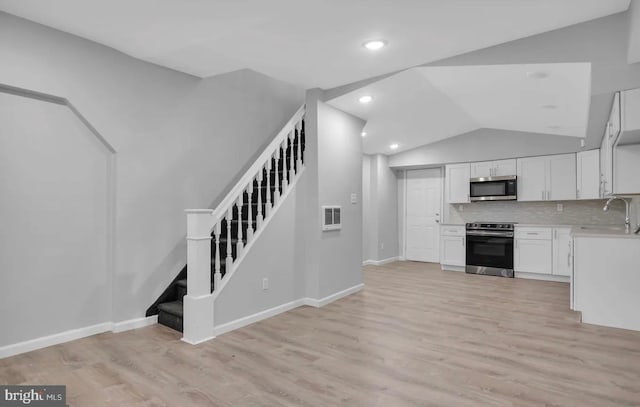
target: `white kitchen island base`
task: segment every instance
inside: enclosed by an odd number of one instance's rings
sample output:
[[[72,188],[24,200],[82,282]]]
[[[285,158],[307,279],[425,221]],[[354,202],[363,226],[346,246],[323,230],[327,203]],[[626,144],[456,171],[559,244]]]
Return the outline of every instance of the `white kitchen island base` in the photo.
[[[582,322],[586,323],[640,331],[640,236],[634,235],[602,235],[582,233],[575,233],[574,238],[574,272],[571,286],[573,301],[573,309],[582,312]]]

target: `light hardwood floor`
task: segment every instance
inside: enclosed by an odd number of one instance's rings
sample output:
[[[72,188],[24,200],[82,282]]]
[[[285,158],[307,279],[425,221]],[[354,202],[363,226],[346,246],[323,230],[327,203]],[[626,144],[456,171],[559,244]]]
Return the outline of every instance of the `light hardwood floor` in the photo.
[[[219,337],[196,347],[180,342],[180,334],[159,325],[118,334],[104,334],[0,360],[0,383],[21,384],[67,384],[70,406],[368,406],[599,406],[640,405],[640,333],[579,324],[578,315],[568,310],[568,284],[470,275],[440,271],[437,265],[401,262],[379,267],[367,266],[364,273],[365,290],[320,309],[303,307]]]

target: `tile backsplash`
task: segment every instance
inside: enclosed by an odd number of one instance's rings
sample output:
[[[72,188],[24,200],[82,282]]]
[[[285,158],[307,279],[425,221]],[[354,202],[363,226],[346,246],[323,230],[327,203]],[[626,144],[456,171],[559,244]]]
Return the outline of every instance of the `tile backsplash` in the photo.
[[[465,204],[448,205],[449,213],[448,219],[445,218],[445,223],[464,223],[478,221],[501,222],[513,222],[529,224],[604,225],[623,225],[625,216],[624,202],[615,201],[607,213],[602,210],[605,200],[590,200],[588,201],[537,202],[477,202]],[[557,211],[557,204],[563,204],[563,211]],[[637,211],[637,203],[633,208],[633,212]]]

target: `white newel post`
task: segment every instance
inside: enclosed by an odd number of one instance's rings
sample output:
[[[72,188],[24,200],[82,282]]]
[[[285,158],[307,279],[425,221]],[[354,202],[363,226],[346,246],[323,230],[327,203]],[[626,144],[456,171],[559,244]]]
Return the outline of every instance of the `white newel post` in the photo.
[[[221,250],[220,243],[221,228],[221,224],[222,220],[218,220],[214,228],[215,242],[215,255],[214,272],[215,270],[214,277],[214,290],[219,289],[222,277],[221,272],[221,258],[220,254]]]
[[[211,292],[211,229],[213,210],[186,210],[187,216],[187,294],[184,298],[183,333],[183,341],[191,344],[195,344],[214,338],[214,298]]]

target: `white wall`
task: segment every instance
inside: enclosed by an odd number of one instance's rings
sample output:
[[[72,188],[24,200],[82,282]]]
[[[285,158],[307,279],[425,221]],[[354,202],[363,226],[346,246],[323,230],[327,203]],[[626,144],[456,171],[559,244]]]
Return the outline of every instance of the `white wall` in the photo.
[[[0,326],[0,347],[6,345],[83,326],[88,326],[110,321],[111,311],[111,281],[107,268],[109,247],[108,200],[110,152],[66,106],[14,95],[0,93],[0,211],[2,215],[0,269]]]
[[[115,192],[115,247],[113,259],[112,321],[120,321],[143,316],[146,310],[186,263],[186,226],[184,209],[210,207],[269,140],[275,135],[304,101],[304,91],[294,86],[245,70],[203,80],[131,58],[110,48],[0,12],[0,54],[7,63],[0,64],[0,84],[66,97],[108,141],[116,149]],[[12,126],[19,126],[31,120],[28,115],[11,116]],[[4,257],[7,244],[3,239],[0,243]],[[26,323],[8,329],[26,329]],[[56,202],[60,210],[68,202]],[[44,165],[38,165],[38,170],[47,171]],[[45,299],[37,305],[47,307]],[[15,337],[31,336],[26,332]]]
[[[363,245],[366,249],[363,257],[364,261],[370,260],[377,261],[393,258],[399,256],[398,217],[397,219],[398,210],[397,187],[398,183],[395,172],[389,167],[387,155],[377,154],[379,155],[363,155],[363,204],[365,208],[363,219]]]

